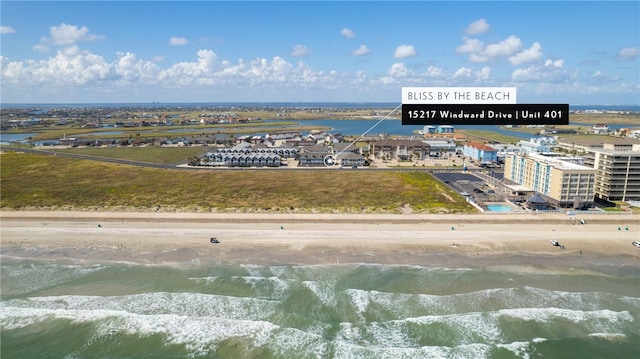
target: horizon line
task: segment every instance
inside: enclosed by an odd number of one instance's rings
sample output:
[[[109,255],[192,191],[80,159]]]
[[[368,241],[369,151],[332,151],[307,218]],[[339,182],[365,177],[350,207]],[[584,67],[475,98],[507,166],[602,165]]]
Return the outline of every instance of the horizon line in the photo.
[[[153,101],[151,102],[6,102],[8,103],[0,102],[0,107],[15,105],[96,105],[161,105],[165,104],[169,105],[182,104],[385,104],[392,105],[403,104],[400,102],[373,101],[221,101],[213,102],[201,101],[185,102],[187,101],[165,102]],[[627,106],[640,107],[640,104],[622,103],[616,104],[606,103],[608,104],[588,103],[577,103],[573,104],[569,103],[569,106]],[[519,103],[526,104],[528,103]]]

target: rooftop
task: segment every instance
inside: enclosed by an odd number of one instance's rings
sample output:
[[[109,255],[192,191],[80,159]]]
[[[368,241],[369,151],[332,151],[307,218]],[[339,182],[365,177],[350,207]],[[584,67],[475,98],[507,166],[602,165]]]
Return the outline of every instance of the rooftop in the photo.
[[[533,153],[528,155],[528,157],[533,159],[536,161],[547,164],[559,169],[566,170],[588,170],[595,171],[593,168],[566,161],[560,160],[556,158],[550,157],[545,156],[540,154]]]

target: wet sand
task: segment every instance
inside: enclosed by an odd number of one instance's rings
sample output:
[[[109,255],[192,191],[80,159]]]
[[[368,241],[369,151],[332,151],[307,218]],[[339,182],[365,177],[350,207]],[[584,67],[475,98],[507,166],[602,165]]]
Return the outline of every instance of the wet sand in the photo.
[[[367,263],[459,267],[517,266],[523,268],[547,267],[564,268],[599,266],[640,266],[640,249],[631,245],[631,241],[640,239],[640,221],[638,216],[598,214],[579,216],[573,220],[566,214],[472,214],[465,215],[375,214],[257,214],[235,213],[196,213],[65,211],[2,211],[0,215],[0,248],[3,256],[63,261],[110,261],[152,264],[204,264],[208,263],[291,264]],[[551,246],[551,239],[559,241],[566,249]],[[210,237],[216,237],[221,243],[211,244]],[[584,219],[587,224],[579,224],[579,219]]]

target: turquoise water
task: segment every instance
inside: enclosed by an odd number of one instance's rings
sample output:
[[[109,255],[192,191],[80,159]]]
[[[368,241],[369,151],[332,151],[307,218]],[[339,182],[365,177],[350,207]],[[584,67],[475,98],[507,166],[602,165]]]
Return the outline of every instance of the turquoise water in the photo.
[[[594,271],[566,272],[501,270],[360,264],[301,266],[230,265],[153,266],[134,264],[64,264],[3,257],[1,264],[1,290],[0,321],[2,358],[408,358],[640,358],[640,268],[623,267],[606,273]]]
[[[508,205],[487,205],[487,210],[493,212],[511,212],[513,208]]]

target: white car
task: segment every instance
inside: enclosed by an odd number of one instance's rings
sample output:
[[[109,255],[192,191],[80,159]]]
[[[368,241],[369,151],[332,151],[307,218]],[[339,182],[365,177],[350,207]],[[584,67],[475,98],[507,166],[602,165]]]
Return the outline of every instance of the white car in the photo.
[[[632,243],[631,241],[632,245],[636,246],[636,247],[640,248],[640,241],[632,241]]]

